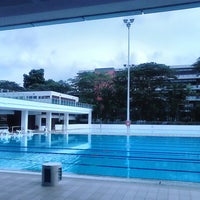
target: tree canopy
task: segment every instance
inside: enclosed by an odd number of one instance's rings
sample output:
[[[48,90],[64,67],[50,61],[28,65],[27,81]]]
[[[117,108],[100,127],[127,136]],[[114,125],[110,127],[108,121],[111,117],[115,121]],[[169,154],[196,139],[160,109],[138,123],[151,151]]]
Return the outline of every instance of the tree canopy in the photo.
[[[24,88],[27,90],[45,91],[54,91],[62,93],[66,93],[70,91],[71,90],[71,86],[65,81],[63,81],[61,80],[57,82],[51,79],[47,80],[45,80],[44,75],[44,69],[34,70],[36,69],[34,69],[29,72],[29,75],[25,74],[23,75],[24,77]]]
[[[164,121],[169,119],[174,120],[179,118],[178,106],[185,101],[186,96],[186,92],[184,88],[178,84],[172,81],[176,79],[174,72],[170,67],[162,64],[152,63],[145,63],[140,65],[131,67],[130,72],[130,115],[132,120]],[[72,94],[79,96],[80,101],[94,105],[94,110],[93,115],[96,120],[100,118],[105,121],[111,120],[111,121],[119,119],[121,122],[126,120],[127,90],[127,69],[123,69],[115,72],[113,76],[105,73],[85,72],[79,73],[75,79],[71,79],[72,86],[74,93]]]
[[[44,73],[44,69],[42,69],[36,70],[34,69],[30,71],[28,75],[26,74],[23,75],[24,79],[24,83],[23,85],[25,89],[31,89],[36,88],[40,85],[45,83]]]
[[[131,95],[132,119],[149,120],[153,121],[158,120],[163,120],[164,112],[166,105],[166,91],[167,86],[168,88],[170,78],[174,77],[173,71],[167,66],[162,64],[152,63],[144,63],[132,68],[131,73]]]
[[[195,63],[193,65],[200,74],[200,56]]]
[[[66,80],[55,81],[52,79],[45,80],[44,75],[44,69],[32,69],[28,74],[23,74],[24,81],[23,88],[14,82],[4,81],[0,81],[0,89],[6,89],[10,91],[28,91],[32,90],[41,91],[54,91],[62,93],[69,94],[79,97],[79,102],[86,103],[93,105],[93,116],[94,120],[102,119],[104,122],[115,121],[126,121],[127,93],[127,70],[125,67],[124,69],[118,70],[111,74],[102,71],[86,71],[78,73],[76,77]],[[138,120],[155,121],[172,121],[187,120],[190,113],[190,118],[197,120],[200,112],[199,109],[200,105],[197,101],[192,111],[193,112],[183,112],[188,105],[186,97],[191,93],[190,86],[187,84],[181,84],[178,82],[174,72],[170,67],[163,64],[159,64],[152,62],[130,67],[130,118],[134,121]],[[200,74],[200,59],[199,57],[193,65]],[[197,77],[197,85],[199,84],[199,80]]]
[[[18,84],[14,82],[5,80],[0,80],[0,90],[5,91],[5,90],[12,91],[22,91],[25,89],[22,87]]]

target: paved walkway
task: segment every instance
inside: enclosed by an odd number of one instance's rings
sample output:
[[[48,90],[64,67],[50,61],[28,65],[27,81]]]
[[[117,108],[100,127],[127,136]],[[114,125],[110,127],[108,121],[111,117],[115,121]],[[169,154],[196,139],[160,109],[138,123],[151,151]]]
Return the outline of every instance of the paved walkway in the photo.
[[[102,180],[83,178],[63,177],[63,179],[58,185],[53,187],[49,186],[41,186],[41,175],[37,174],[26,174],[16,173],[0,172],[0,200],[200,200],[200,184],[196,184],[186,183],[182,184],[178,183],[162,183],[146,181],[135,182],[126,180],[122,180],[118,179],[114,180],[110,180],[102,179]]]

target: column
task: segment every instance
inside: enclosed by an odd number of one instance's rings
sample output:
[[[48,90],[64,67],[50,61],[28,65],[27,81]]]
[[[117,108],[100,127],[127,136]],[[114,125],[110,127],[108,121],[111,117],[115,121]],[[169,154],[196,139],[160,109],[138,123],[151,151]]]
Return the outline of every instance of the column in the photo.
[[[51,132],[52,120],[52,113],[51,112],[47,112],[46,115],[46,128],[48,132]]]
[[[28,129],[28,110],[22,110],[21,113],[21,129],[22,133],[27,133]]]
[[[36,120],[35,124],[38,128],[39,132],[40,131],[42,130],[43,132],[42,125],[42,120],[41,122],[42,118],[41,113],[40,115],[36,115]]]

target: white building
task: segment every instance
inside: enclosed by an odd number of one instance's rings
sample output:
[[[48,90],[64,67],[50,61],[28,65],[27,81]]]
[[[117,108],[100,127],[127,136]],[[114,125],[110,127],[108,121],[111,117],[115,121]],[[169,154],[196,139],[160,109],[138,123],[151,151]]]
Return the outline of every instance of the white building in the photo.
[[[60,93],[52,91],[32,91],[30,92],[4,92],[0,93],[1,98],[2,97],[15,98],[15,99],[28,100],[36,101],[48,103],[60,104],[64,105],[70,102],[77,103],[79,100],[79,98],[74,96]]]
[[[70,124],[70,120],[74,120],[76,115],[84,115],[85,118],[87,118],[87,126],[91,125],[92,117],[92,107],[87,104],[80,103],[78,97],[73,96],[51,91],[33,91],[29,92],[0,92],[0,122],[5,126],[7,125],[10,131],[15,131],[17,128],[25,132],[29,129],[36,129],[39,131],[43,131],[45,130],[50,132],[53,130],[58,131],[65,131],[69,128]],[[5,120],[1,120],[2,118]]]

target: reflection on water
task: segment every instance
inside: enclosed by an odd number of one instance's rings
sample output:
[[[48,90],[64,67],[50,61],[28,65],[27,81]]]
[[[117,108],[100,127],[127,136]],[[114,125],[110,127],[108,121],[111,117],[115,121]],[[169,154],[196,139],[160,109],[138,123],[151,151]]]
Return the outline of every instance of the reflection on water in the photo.
[[[27,141],[32,139],[33,135],[33,133],[21,134],[23,133],[15,133],[11,134],[0,134],[0,143],[6,144],[7,142],[7,144],[10,143],[12,144],[12,142],[19,143],[23,146],[27,146]]]
[[[82,135],[82,137],[79,135],[67,134],[50,134],[46,133],[42,134],[36,134],[30,133],[24,134],[18,133],[20,134],[15,133],[13,134],[0,134],[0,142],[1,146],[4,144],[10,145],[11,147],[13,146],[30,147],[34,146],[41,147],[48,147],[50,148],[51,146],[66,147],[68,146],[72,148],[73,144],[76,146],[83,143],[88,143],[89,146],[91,143],[91,134],[86,135]]]

